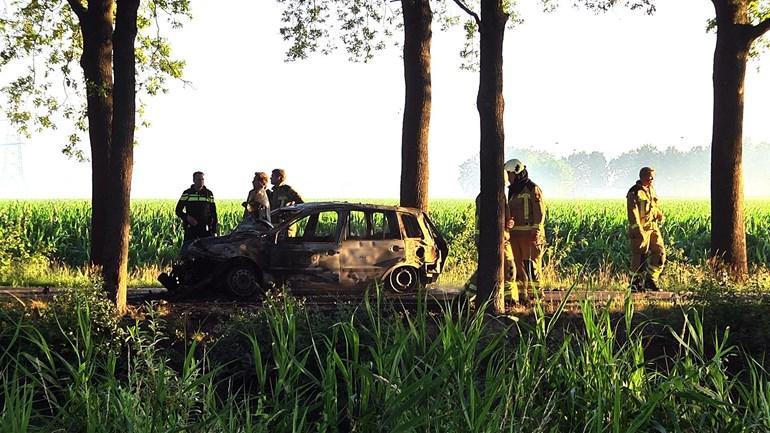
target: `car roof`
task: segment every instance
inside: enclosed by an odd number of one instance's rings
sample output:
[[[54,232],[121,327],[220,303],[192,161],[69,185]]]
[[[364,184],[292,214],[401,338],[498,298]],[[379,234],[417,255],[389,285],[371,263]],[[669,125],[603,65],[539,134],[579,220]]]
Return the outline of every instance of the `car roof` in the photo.
[[[398,211],[416,214],[422,213],[422,210],[417,208],[360,203],[354,203],[343,201],[327,201],[325,202],[309,202],[298,204],[283,208],[275,209],[289,211],[289,210],[304,211],[339,210],[369,210],[392,211]]]

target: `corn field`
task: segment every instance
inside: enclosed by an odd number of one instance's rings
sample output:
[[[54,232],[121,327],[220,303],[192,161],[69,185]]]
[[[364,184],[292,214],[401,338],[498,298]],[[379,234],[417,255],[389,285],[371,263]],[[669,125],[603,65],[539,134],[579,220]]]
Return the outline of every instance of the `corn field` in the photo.
[[[546,226],[547,248],[544,259],[545,276],[555,280],[579,273],[616,275],[624,272],[628,265],[625,204],[623,200],[585,200],[575,201],[553,200],[548,203]],[[89,202],[84,200],[31,201],[0,201],[0,235],[4,240],[0,253],[0,266],[11,261],[43,257],[67,267],[79,267],[89,263]],[[181,224],[174,214],[175,202],[170,200],[136,200],[132,205],[132,221],[129,260],[131,269],[168,267],[177,255],[182,238]],[[666,219],[663,229],[669,262],[682,266],[702,264],[707,257],[710,233],[709,203],[705,201],[683,200],[669,200],[663,202]],[[476,258],[474,239],[475,223],[473,202],[469,200],[438,200],[431,203],[430,216],[449,243],[450,254],[445,271],[459,281],[472,272]],[[770,201],[748,201],[746,211],[747,244],[750,265],[765,266],[770,260]],[[240,201],[225,200],[217,202],[221,234],[226,233],[236,226],[242,215]],[[396,202],[378,201],[384,205]]]

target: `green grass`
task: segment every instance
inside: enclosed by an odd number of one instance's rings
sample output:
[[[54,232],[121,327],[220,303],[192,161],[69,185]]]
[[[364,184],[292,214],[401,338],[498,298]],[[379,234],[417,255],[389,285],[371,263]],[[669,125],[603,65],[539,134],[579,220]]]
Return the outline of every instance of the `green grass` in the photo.
[[[640,319],[629,300],[621,317],[604,308],[584,302],[581,316],[565,321],[563,309],[549,316],[539,307],[531,318],[486,317],[452,304],[430,312],[424,303],[408,312],[377,297],[357,307],[323,315],[306,309],[300,300],[281,294],[268,298],[263,309],[221,318],[219,331],[186,328],[197,325],[184,316],[167,323],[155,307],[145,311],[146,317],[118,324],[109,316],[109,304],[95,292],[79,291],[42,308],[0,309],[0,432],[82,431],[87,432],[222,432],[649,432],[753,432],[770,430],[770,376],[760,361],[729,343],[729,330],[711,333],[696,308],[679,312],[681,326],[669,327]],[[667,349],[657,354],[647,352],[660,347]],[[662,332],[650,334],[657,325]]]
[[[88,205],[84,202],[0,202],[0,284],[52,284],[84,287],[54,298],[50,303],[9,301],[0,304],[0,432],[173,432],[459,432],[757,432],[770,431],[770,376],[764,356],[770,337],[768,318],[770,274],[767,270],[770,202],[749,202],[747,228],[753,278],[740,286],[702,272],[708,241],[708,206],[707,202],[666,201],[667,222],[663,230],[670,248],[665,283],[696,293],[685,307],[638,311],[628,298],[620,309],[584,302],[577,316],[558,307],[552,312],[538,303],[525,317],[492,317],[476,314],[456,303],[429,310],[423,302],[409,312],[378,296],[325,313],[307,309],[302,300],[286,294],[270,294],[262,309],[223,314],[209,309],[199,314],[168,311],[169,305],[148,305],[133,311],[133,319],[118,321],[106,296],[96,289],[87,262]],[[551,202],[545,270],[549,283],[568,286],[606,287],[623,283],[627,258],[623,201]],[[134,285],[146,285],[175,256],[181,233],[174,223],[172,201],[135,202],[131,253]],[[449,241],[452,252],[443,281],[462,281],[475,265],[473,210],[470,201],[433,202],[430,215]],[[233,227],[241,213],[237,202],[219,203],[224,227]]]
[[[35,285],[39,284],[81,286],[87,284],[89,206],[87,201],[48,200],[44,201],[0,201],[0,237],[6,240],[0,246],[0,285]],[[624,287],[628,260],[624,201],[620,200],[553,200],[548,202],[548,218],[546,224],[547,247],[544,259],[544,273],[548,285],[566,288],[574,283],[587,287]],[[137,200],[132,205],[132,223],[129,259],[133,286],[154,284],[153,274],[171,264],[181,244],[182,230],[173,213],[175,202],[170,200]],[[673,288],[685,288],[689,280],[703,273],[703,266],[708,250],[710,230],[708,201],[670,200],[663,203],[667,218],[663,229],[669,261],[663,282]],[[473,239],[475,227],[473,204],[471,200],[437,200],[431,203],[430,216],[449,242],[450,254],[441,283],[447,285],[461,285],[474,270],[476,257]],[[747,244],[749,261],[755,274],[766,274],[765,266],[770,260],[770,201],[749,200],[746,209]],[[239,201],[218,201],[222,234],[236,226],[243,212]],[[379,204],[394,204],[393,200],[378,200]]]

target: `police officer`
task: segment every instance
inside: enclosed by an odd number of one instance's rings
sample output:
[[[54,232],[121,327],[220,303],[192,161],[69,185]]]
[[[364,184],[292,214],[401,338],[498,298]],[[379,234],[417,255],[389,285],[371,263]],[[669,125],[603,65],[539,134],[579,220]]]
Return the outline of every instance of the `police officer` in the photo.
[[[660,207],[658,198],[653,187],[653,183],[655,176],[655,170],[650,167],[642,167],[639,173],[639,179],[629,190],[627,194],[628,233],[630,242],[631,262],[631,291],[642,291],[647,289],[656,291],[660,290],[658,283],[665,260],[665,248],[659,225],[664,221],[664,215]]]
[[[284,183],[286,178],[285,171],[282,169],[274,169],[271,174],[271,178],[270,178],[273,188],[269,192],[270,205],[271,209],[276,209],[287,206],[304,203],[304,202],[300,195],[290,186]]]
[[[183,192],[176,206],[175,213],[182,220],[184,229],[184,244],[194,239],[217,235],[218,223],[216,208],[213,193],[205,187],[204,180],[204,172],[196,171],[193,175],[193,183],[190,188]]]
[[[250,216],[255,220],[261,220],[271,222],[271,207],[267,192],[268,175],[264,172],[255,172],[252,182],[253,189],[249,191],[246,201],[241,204],[244,206],[244,218]]]
[[[529,179],[526,167],[519,159],[511,159],[505,163],[504,168],[508,175],[509,181],[508,206],[514,223],[510,233],[510,241],[516,266],[516,278],[518,283],[520,296],[526,302],[536,286],[541,276],[541,262],[545,244],[545,236],[544,225],[546,209],[542,191],[539,186]]]

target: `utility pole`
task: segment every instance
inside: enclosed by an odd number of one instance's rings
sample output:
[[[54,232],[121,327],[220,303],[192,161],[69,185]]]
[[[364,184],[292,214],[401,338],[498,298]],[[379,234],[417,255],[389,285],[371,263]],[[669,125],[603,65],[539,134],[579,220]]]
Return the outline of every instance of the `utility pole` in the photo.
[[[0,124],[0,133],[4,132],[0,137],[0,184],[5,192],[12,191],[17,188],[21,189],[24,180],[23,165],[23,143],[20,137],[14,133],[12,127],[5,121]]]

